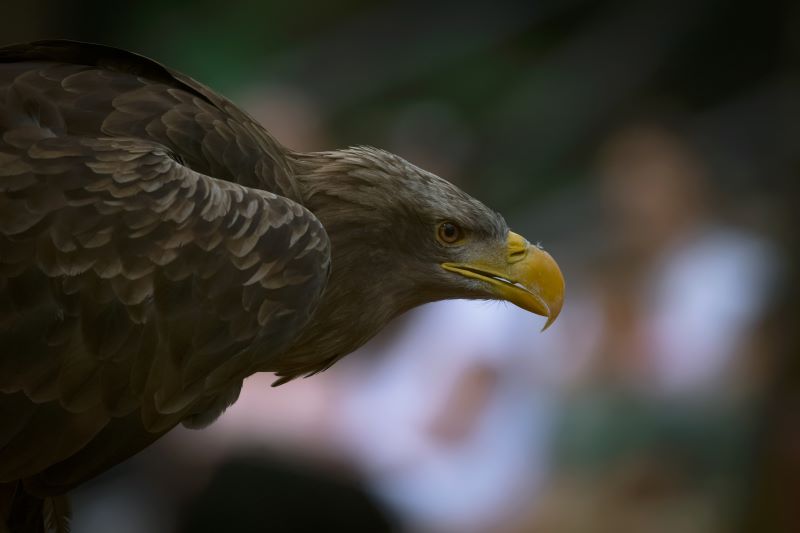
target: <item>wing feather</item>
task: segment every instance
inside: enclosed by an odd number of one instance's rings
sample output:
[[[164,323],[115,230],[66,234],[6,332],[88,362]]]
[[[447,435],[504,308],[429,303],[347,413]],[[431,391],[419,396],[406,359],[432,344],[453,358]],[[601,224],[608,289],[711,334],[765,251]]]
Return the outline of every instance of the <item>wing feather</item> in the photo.
[[[317,218],[289,197],[252,187],[256,185],[293,196],[277,144],[228,102],[197,83],[135,56],[104,55],[94,47],[46,45],[0,49],[0,310],[0,482],[22,479],[39,493],[63,490],[130,455],[181,421],[193,426],[206,424],[236,399],[242,380],[280,352],[310,319],[327,279],[329,259],[328,238]]]

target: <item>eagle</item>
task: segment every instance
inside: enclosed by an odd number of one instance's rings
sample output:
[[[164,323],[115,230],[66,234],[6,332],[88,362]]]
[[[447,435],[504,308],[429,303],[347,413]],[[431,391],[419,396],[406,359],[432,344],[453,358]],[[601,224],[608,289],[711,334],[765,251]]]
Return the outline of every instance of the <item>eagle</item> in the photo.
[[[103,45],[51,40],[0,47],[0,515],[12,531],[63,529],[67,510],[63,494],[143,449],[180,423],[193,429],[208,425],[238,398],[243,379],[257,372],[275,372],[278,384],[322,371],[366,342],[396,316],[423,303],[452,298],[505,300],[554,322],[562,306],[565,282],[555,261],[541,247],[510,231],[503,217],[447,181],[385,151],[367,146],[304,154],[287,149],[235,104],[189,77],[139,55]]]

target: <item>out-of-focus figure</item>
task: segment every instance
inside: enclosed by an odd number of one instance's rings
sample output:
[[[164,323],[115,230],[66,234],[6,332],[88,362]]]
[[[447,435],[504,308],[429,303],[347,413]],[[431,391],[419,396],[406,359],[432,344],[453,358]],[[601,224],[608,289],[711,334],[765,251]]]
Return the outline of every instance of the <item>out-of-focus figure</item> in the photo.
[[[657,531],[705,532],[728,531],[737,520],[738,502],[744,497],[754,434],[754,411],[768,358],[759,342],[759,326],[774,294],[779,262],[770,244],[758,235],[722,223],[714,201],[722,196],[711,192],[706,167],[678,134],[657,124],[637,124],[617,132],[602,149],[598,164],[602,202],[608,218],[603,250],[590,271],[589,292],[573,301],[573,305],[583,305],[598,336],[588,352],[579,359],[586,361],[582,371],[573,376],[554,446],[555,474],[525,529],[568,532],[618,532]],[[579,332],[583,324],[566,322],[560,328]]]
[[[734,383],[753,353],[754,333],[772,295],[777,266],[774,251],[762,238],[719,222],[717,210],[720,195],[711,195],[704,165],[677,135],[662,127],[644,124],[627,128],[611,139],[602,152],[599,165],[602,193],[609,218],[610,254],[598,279],[600,301],[604,302],[607,328],[605,352],[612,360],[603,361],[627,376],[630,382],[650,392],[675,395],[708,392],[710,387]]]
[[[531,338],[537,335],[542,321],[530,320],[514,307],[487,302],[454,301],[431,304],[414,313],[391,343],[366,352],[340,375],[345,379],[338,388],[340,398],[336,436],[353,462],[359,466],[380,498],[401,517],[411,531],[471,532],[498,530],[524,511],[535,496],[545,473],[553,415],[553,389],[547,385],[547,371],[536,372],[537,359],[530,352]]]

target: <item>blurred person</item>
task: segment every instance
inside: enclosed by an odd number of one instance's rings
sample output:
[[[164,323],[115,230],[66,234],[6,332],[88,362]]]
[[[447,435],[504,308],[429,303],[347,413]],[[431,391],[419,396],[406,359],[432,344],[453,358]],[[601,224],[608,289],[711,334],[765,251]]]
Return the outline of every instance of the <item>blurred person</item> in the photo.
[[[548,445],[553,414],[553,391],[544,382],[536,383],[529,347],[541,324],[522,315],[517,308],[473,301],[455,301],[430,304],[413,313],[404,330],[379,355],[368,348],[339,375],[335,439],[362,472],[378,497],[404,521],[409,531],[472,532],[505,530],[534,497],[547,470]],[[529,331],[531,335],[518,335],[512,331]]]
[[[647,391],[668,394],[702,393],[707,387],[729,383],[742,384],[737,378],[750,379],[740,373],[751,369],[746,360],[751,356],[753,336],[774,294],[778,260],[771,244],[760,236],[724,223],[717,211],[720,195],[712,193],[705,165],[678,134],[661,125],[644,123],[630,126],[614,135],[601,151],[598,167],[602,179],[601,193],[609,218],[612,251],[619,259],[611,263],[599,280],[600,300],[610,306],[607,310],[607,353],[621,359],[616,366],[634,384],[638,383]]]
[[[584,293],[571,301],[571,307],[581,306],[597,337],[578,359],[586,363],[565,382],[566,395],[556,431],[553,473],[522,530],[572,532],[731,532],[740,516],[754,440],[756,403],[763,390],[767,346],[760,344],[759,327],[772,302],[779,275],[779,260],[769,240],[724,222],[705,165],[681,135],[659,123],[631,124],[610,137],[601,149],[597,165],[601,201],[607,214],[605,247],[588,270]],[[560,327],[579,332],[582,324],[565,322]]]

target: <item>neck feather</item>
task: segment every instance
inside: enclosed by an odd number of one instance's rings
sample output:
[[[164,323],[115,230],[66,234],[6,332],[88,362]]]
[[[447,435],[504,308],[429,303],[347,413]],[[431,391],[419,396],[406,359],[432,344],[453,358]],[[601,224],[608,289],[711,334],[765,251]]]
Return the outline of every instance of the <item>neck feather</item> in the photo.
[[[365,186],[364,180],[348,172],[349,162],[341,160],[336,152],[316,154],[293,154],[294,176],[302,203],[318,217],[325,227],[331,242],[331,274],[326,289],[310,323],[288,350],[272,361],[262,370],[276,372],[287,380],[302,375],[312,374],[327,368],[336,361],[364,344],[397,315],[423,302],[418,300],[412,279],[403,277],[403,269],[392,262],[399,260],[380,246],[386,241],[386,217],[375,210],[370,191],[360,192]]]

